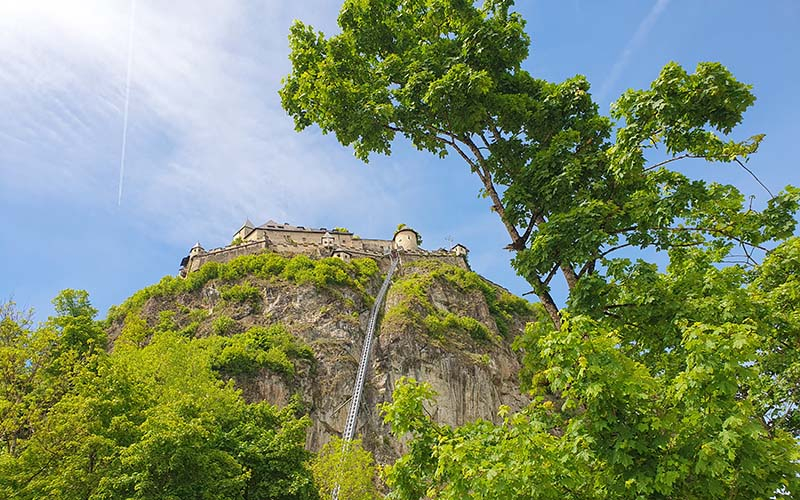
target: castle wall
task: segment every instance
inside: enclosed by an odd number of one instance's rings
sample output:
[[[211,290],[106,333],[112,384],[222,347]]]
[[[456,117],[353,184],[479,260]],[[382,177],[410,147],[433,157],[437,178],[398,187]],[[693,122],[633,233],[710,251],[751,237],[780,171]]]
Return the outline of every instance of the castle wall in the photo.
[[[435,258],[436,260],[440,260],[452,265],[466,270],[470,270],[467,262],[465,258],[443,250],[432,251],[430,252],[422,250],[416,250],[412,251],[399,251],[401,266],[403,262],[408,263],[423,259]]]
[[[334,255],[347,260],[344,252],[334,253],[335,249],[346,249],[352,258],[371,258],[375,260],[382,272],[386,272],[391,262],[387,254],[393,250],[398,250],[402,262],[412,262],[420,259],[435,258],[464,269],[469,269],[466,256],[442,249],[434,251],[428,251],[417,248],[416,233],[410,230],[404,230],[397,233],[394,240],[352,238],[352,234],[336,232],[328,232],[333,241],[333,247],[323,246],[322,240],[326,232],[318,230],[288,229],[278,227],[257,228],[247,235],[246,242],[239,245],[215,249],[196,255],[190,255],[185,267],[181,271],[182,275],[195,271],[208,262],[216,262],[223,263],[240,256],[272,251],[285,256],[304,255],[314,258],[320,258]]]
[[[256,241],[235,246],[212,250],[206,253],[190,257],[189,261],[186,267],[186,272],[192,272],[198,269],[204,264],[208,262],[215,262],[224,263],[236,257],[263,252],[266,248],[266,242],[262,241]]]
[[[321,245],[324,232],[314,230],[304,231],[266,228],[268,229],[256,228],[247,236],[246,241],[258,241],[267,238],[274,244],[302,244],[306,243],[311,244]],[[353,240],[352,234],[347,234],[335,232],[328,233],[333,239],[335,246],[339,246],[352,247],[354,243],[361,240]]]
[[[394,248],[393,242],[391,240],[369,239],[360,239],[358,240],[352,240],[352,247],[366,251],[382,253],[386,253],[390,251]]]

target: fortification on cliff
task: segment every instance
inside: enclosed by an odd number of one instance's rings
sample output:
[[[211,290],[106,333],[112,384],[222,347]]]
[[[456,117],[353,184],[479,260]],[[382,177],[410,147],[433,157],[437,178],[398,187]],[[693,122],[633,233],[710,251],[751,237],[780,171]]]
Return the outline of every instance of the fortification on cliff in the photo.
[[[347,261],[353,258],[366,257],[375,259],[381,268],[388,267],[390,253],[394,251],[399,255],[401,261],[407,262],[423,258],[436,258],[469,270],[467,259],[468,250],[463,244],[456,244],[450,249],[426,250],[420,247],[421,237],[416,231],[404,225],[400,225],[391,240],[360,238],[344,228],[329,229],[325,228],[317,229],[291,225],[287,223],[280,224],[272,220],[256,227],[248,220],[233,234],[233,242],[227,246],[206,251],[198,242],[181,261],[180,275],[184,276],[198,269],[207,262],[226,262],[235,257],[269,251],[288,256],[303,254],[314,258],[335,257]]]

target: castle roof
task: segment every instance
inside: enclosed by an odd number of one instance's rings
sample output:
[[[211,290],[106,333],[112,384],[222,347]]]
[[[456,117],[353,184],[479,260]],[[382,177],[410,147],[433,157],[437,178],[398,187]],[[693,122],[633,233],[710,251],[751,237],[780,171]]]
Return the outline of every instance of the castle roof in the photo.
[[[323,234],[327,232],[341,234],[353,234],[350,232],[338,231],[334,229],[320,228],[319,229],[313,228],[307,228],[303,226],[295,226],[288,223],[280,224],[273,220],[270,220],[257,227],[258,229],[288,231],[294,232],[317,233],[321,233]]]
[[[395,237],[400,233],[406,231],[410,231],[414,233],[417,237],[419,237],[419,233],[415,230],[409,227],[405,226],[396,230],[393,236],[394,237]]]
[[[251,233],[254,228],[254,226],[252,222],[251,222],[249,218],[247,218],[243,225],[233,234],[235,235],[242,231],[244,229],[248,229],[245,234],[244,237],[245,237]]]
[[[451,247],[451,251],[457,248],[458,247],[460,247],[468,251],[469,249],[464,245],[460,243],[457,243]]]

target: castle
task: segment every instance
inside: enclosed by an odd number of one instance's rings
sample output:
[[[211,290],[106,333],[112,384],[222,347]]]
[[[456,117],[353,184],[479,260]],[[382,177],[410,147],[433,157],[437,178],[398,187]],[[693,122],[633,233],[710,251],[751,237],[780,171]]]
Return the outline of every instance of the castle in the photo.
[[[235,257],[269,251],[288,256],[304,254],[314,258],[334,257],[347,261],[353,258],[366,257],[376,260],[381,268],[388,266],[389,254],[394,251],[403,260],[410,261],[422,258],[437,258],[469,270],[467,259],[468,250],[464,245],[456,244],[450,250],[442,249],[431,251],[420,248],[421,238],[416,231],[401,224],[391,240],[361,238],[344,228],[328,229],[324,228],[315,229],[291,225],[287,223],[280,224],[272,220],[255,227],[248,219],[239,230],[234,233],[232,243],[227,246],[206,251],[198,242],[181,261],[180,275],[184,276],[198,269],[207,262],[226,262]]]

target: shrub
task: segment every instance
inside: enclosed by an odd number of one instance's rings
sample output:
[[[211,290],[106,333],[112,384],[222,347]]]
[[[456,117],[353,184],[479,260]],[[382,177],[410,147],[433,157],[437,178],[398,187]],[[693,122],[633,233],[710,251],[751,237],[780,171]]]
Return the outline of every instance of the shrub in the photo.
[[[490,333],[487,327],[475,319],[470,317],[458,316],[449,312],[442,314],[431,314],[425,317],[424,323],[430,334],[436,337],[443,338],[449,334],[458,333],[465,333],[475,340],[480,341],[487,341],[490,337]]]
[[[215,370],[228,375],[252,374],[262,367],[284,375],[291,376],[295,373],[294,360],[299,359],[313,360],[313,353],[310,347],[304,344],[295,337],[282,325],[273,325],[269,327],[254,327],[242,333],[227,337],[213,337],[203,340],[210,354],[212,366]]]
[[[173,331],[177,329],[177,325],[175,321],[175,311],[168,310],[164,310],[159,312],[159,319],[156,328],[159,331]]]
[[[261,294],[258,288],[248,283],[244,283],[224,288],[221,292],[221,296],[223,300],[234,303],[248,303],[252,306],[257,306],[261,301]]]
[[[233,331],[237,326],[237,322],[228,316],[223,315],[216,318],[212,324],[212,330],[214,334],[221,336],[227,335],[233,332]]]

